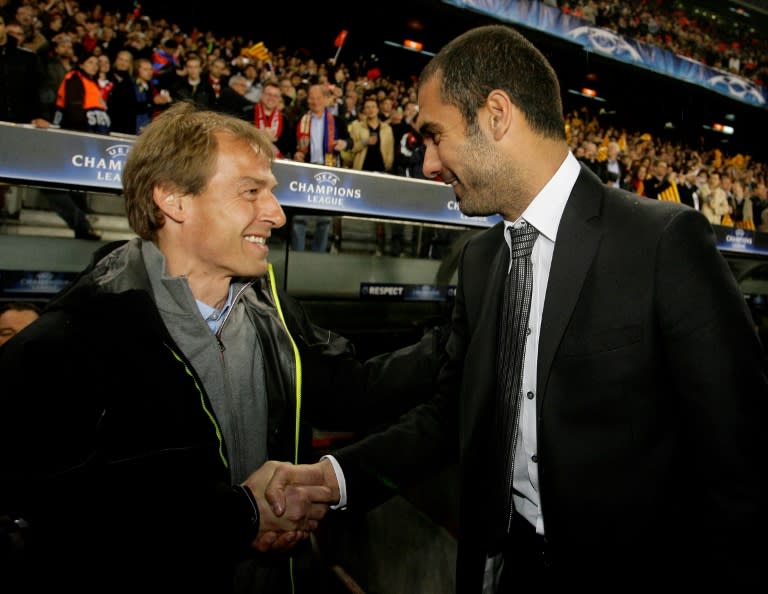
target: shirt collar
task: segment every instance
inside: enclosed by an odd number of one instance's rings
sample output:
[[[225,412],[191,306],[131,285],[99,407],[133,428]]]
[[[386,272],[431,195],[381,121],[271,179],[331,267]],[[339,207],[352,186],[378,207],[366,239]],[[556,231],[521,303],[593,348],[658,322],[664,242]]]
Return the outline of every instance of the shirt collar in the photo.
[[[196,300],[198,308],[203,318],[207,321],[213,316],[215,316],[212,320],[218,320],[224,317],[226,313],[231,306],[233,301],[235,292],[234,289],[234,283],[230,283],[226,301],[223,307],[219,310],[199,300]]]
[[[554,175],[534,198],[519,218],[512,222],[505,220],[505,230],[511,226],[516,228],[522,219],[536,228],[541,235],[554,242],[557,235],[559,225],[566,203],[580,172],[580,167],[579,163],[572,153],[568,152],[567,156]]]

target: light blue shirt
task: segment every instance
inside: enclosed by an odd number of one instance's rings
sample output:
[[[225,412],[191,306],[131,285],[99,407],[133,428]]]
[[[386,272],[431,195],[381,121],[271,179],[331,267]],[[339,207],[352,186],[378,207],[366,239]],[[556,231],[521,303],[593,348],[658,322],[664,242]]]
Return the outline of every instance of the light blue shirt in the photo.
[[[325,116],[325,111],[322,116],[317,116],[313,113],[310,114],[310,163],[325,165],[324,150]]]
[[[212,333],[216,335],[225,317],[232,305],[235,293],[233,284],[231,283],[228,290],[228,294],[226,302],[221,310],[214,308],[199,300],[195,301],[202,316]]]

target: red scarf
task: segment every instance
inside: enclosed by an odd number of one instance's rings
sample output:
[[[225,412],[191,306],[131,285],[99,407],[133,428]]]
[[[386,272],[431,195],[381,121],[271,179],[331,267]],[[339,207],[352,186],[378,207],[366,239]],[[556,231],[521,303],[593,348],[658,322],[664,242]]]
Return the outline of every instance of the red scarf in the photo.
[[[256,128],[264,130],[270,129],[275,133],[275,139],[280,138],[283,130],[283,114],[278,108],[274,109],[271,114],[267,116],[261,103],[256,103],[254,107],[254,124]],[[275,144],[275,158],[284,158],[284,156]]]
[[[327,107],[324,111],[325,122],[324,123],[323,149],[324,163],[327,165],[332,166],[336,164],[337,157],[334,153],[335,137],[335,120],[333,115]],[[308,111],[301,119],[297,130],[298,150],[304,153],[306,162],[311,161],[310,148],[310,134],[312,113]]]

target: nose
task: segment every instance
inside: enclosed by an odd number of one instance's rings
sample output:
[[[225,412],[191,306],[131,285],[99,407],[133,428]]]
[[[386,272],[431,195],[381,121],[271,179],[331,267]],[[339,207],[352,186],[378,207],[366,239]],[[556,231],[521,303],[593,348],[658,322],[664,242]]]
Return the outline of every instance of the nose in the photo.
[[[273,228],[279,228],[284,226],[286,222],[286,216],[274,193],[270,191],[270,196],[267,202],[263,215],[263,219],[270,223]]]
[[[426,147],[422,167],[422,172],[427,179],[433,179],[439,176],[442,169],[442,164],[439,158],[437,147],[434,143],[428,141],[425,145]]]

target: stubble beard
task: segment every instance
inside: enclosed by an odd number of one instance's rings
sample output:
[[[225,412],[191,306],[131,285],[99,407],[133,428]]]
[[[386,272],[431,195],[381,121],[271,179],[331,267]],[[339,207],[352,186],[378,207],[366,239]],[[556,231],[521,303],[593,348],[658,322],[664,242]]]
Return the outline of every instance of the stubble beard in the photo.
[[[458,196],[460,210],[465,216],[480,217],[492,216],[503,212],[508,201],[515,195],[514,188],[518,185],[515,181],[518,177],[503,160],[497,149],[479,132],[468,138],[460,156],[460,162],[468,163],[461,178],[461,186],[463,190],[463,196]]]

